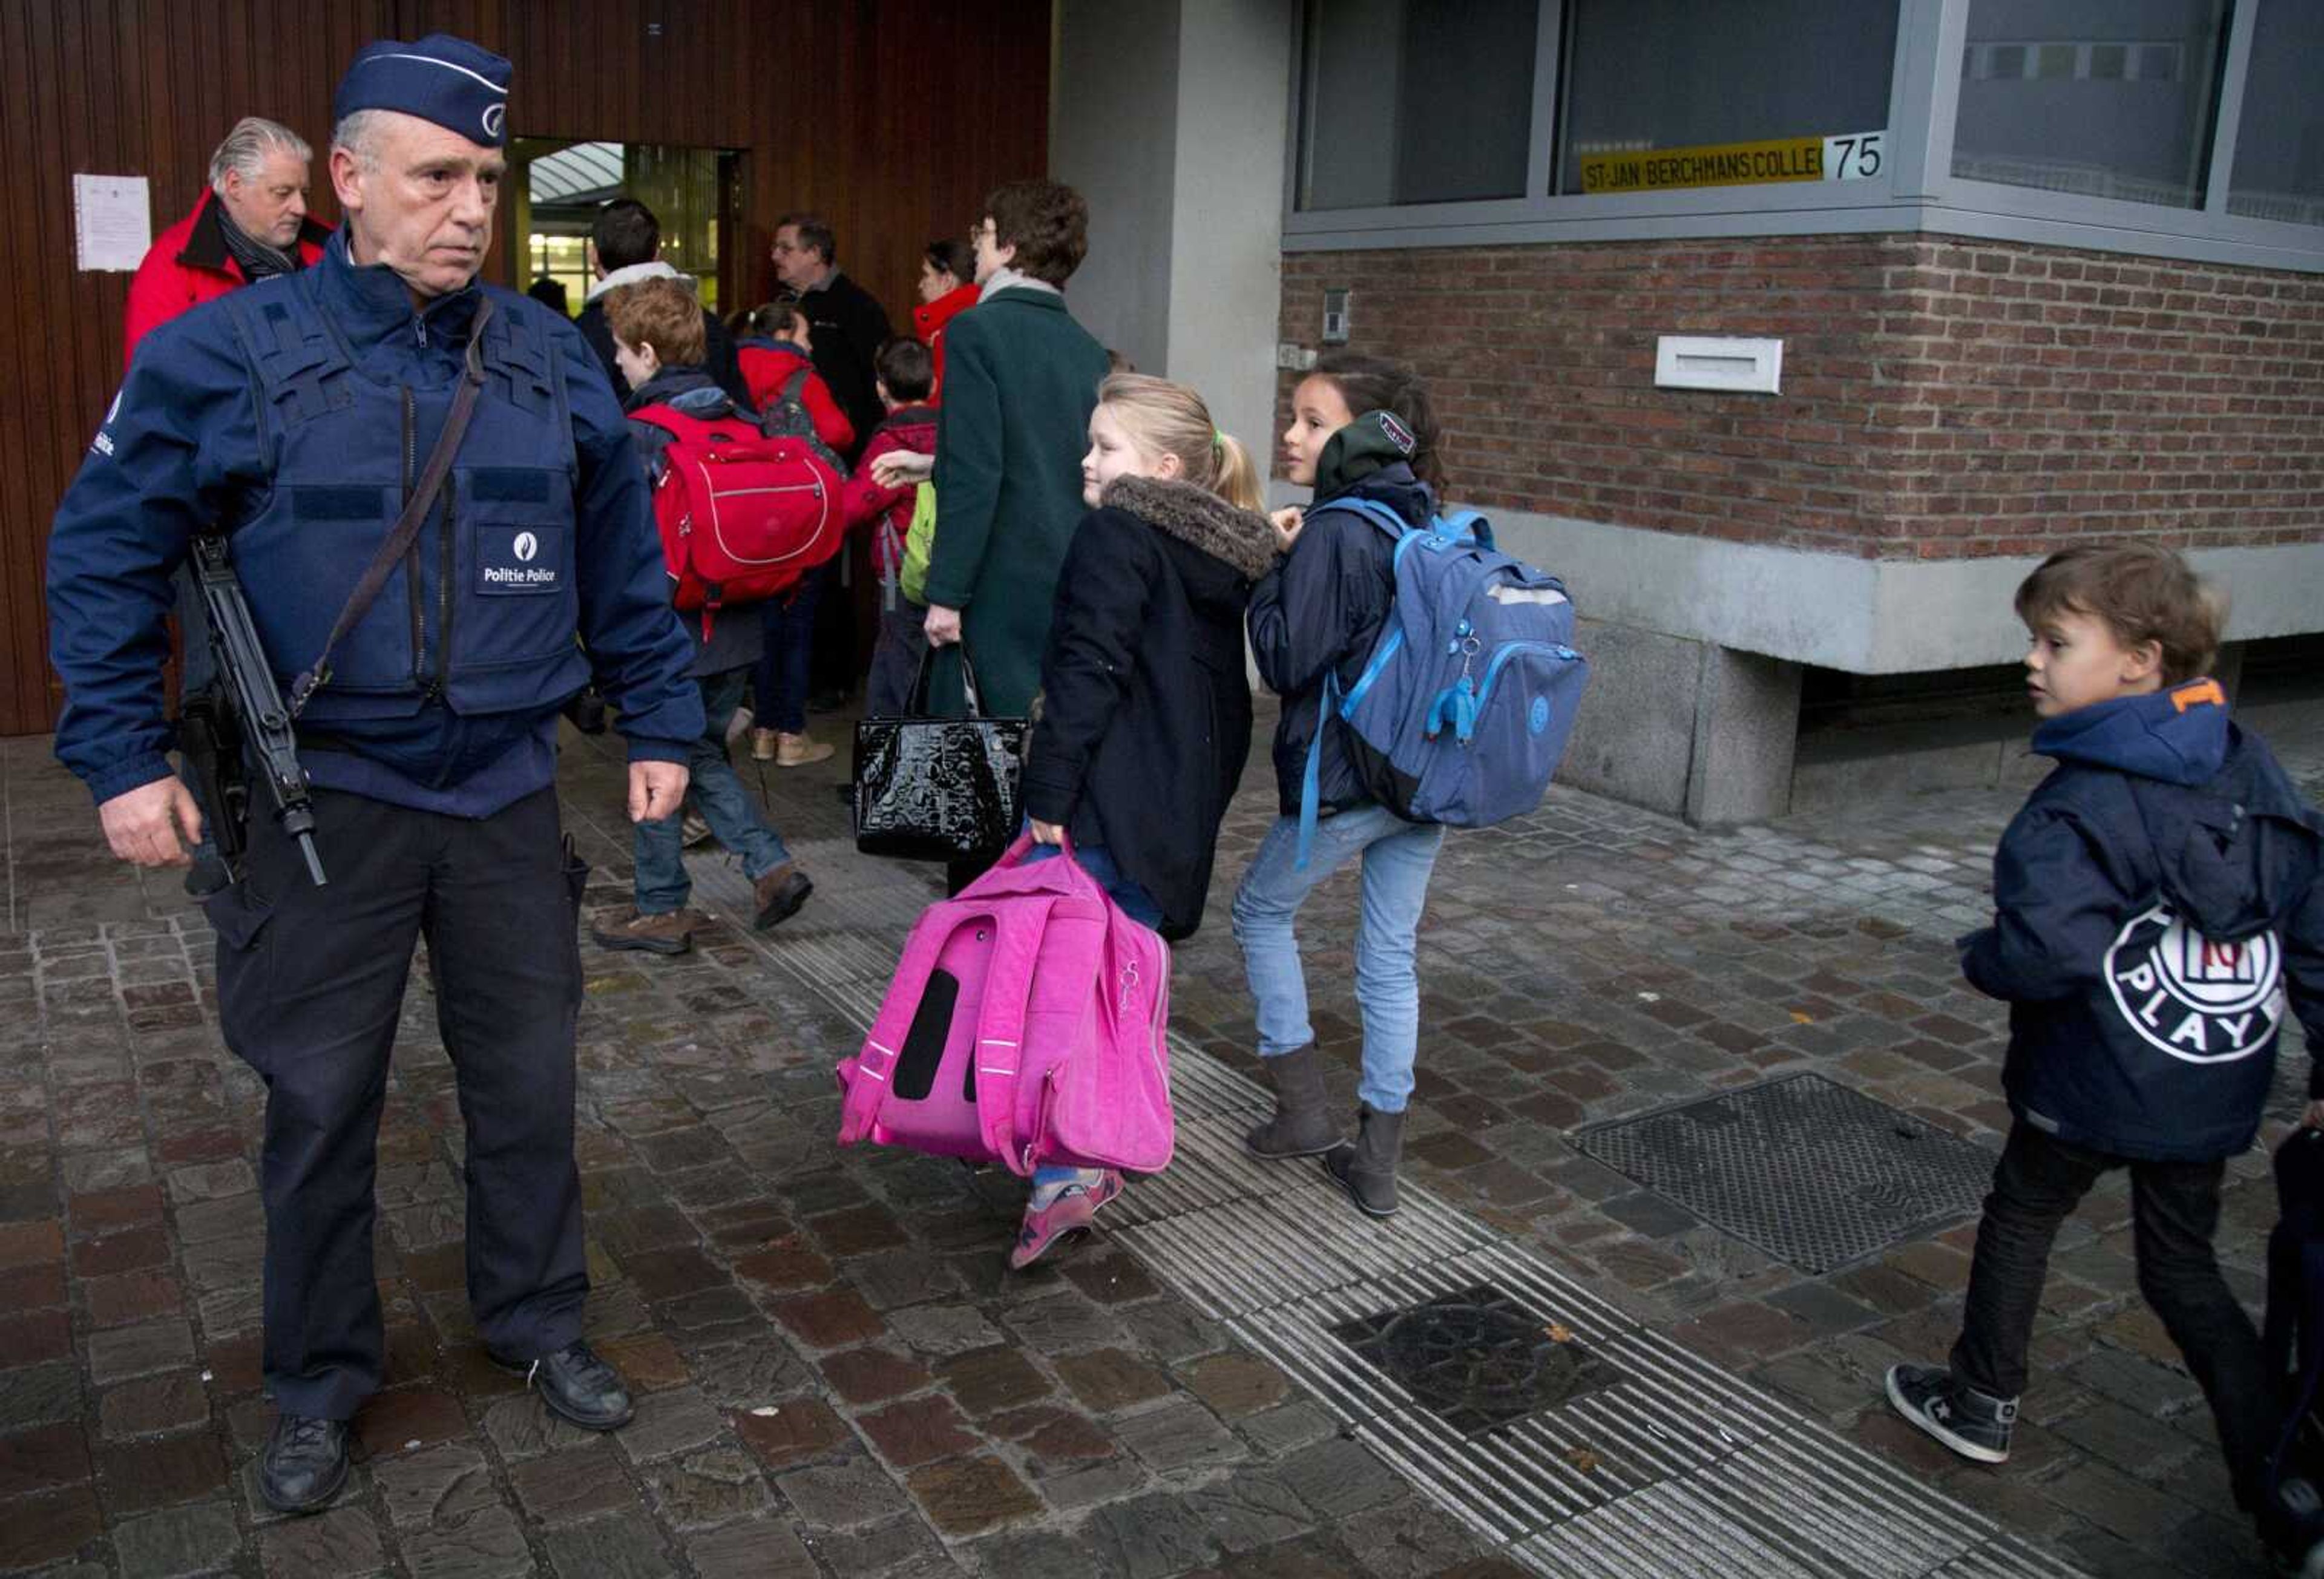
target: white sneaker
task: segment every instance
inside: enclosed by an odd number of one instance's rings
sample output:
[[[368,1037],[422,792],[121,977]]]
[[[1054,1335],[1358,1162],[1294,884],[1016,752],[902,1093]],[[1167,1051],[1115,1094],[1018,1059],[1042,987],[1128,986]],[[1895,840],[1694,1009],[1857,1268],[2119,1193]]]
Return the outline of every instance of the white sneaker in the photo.
[[[748,734],[753,722],[754,715],[751,707],[746,706],[736,708],[724,732],[725,744],[730,753],[739,741]]]

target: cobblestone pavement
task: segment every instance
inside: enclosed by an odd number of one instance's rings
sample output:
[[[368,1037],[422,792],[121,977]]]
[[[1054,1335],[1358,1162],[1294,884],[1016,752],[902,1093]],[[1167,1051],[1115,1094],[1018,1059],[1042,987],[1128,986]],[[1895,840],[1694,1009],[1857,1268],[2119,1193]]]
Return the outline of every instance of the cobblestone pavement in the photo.
[[[217,1040],[208,930],[171,878],[143,880],[106,857],[86,799],[34,739],[0,743],[7,861],[0,985],[0,1571],[96,1574],[719,1575],[1504,1575],[1522,1571],[1337,1429],[1332,1414],[1102,1237],[1026,1276],[1000,1270],[1021,1197],[1011,1181],[908,1155],[837,1150],[831,1068],[862,1028],[731,926],[673,962],[585,950],[580,1136],[594,1280],[589,1331],[641,1392],[636,1423],[606,1439],[558,1426],[476,1350],[462,1290],[459,1115],[418,974],[381,1132],[379,1277],[389,1316],[390,1384],[358,1419],[358,1473],[323,1516],[278,1520],[255,1498],[251,1458],[271,1419],[258,1381],[260,1215],[254,1188],[260,1085]],[[1982,919],[1989,850],[2015,798],[1951,792],[1713,835],[1563,790],[1520,826],[1449,841],[1424,928],[1425,1044],[1408,1148],[1415,1179],[1680,1344],[2073,1565],[2108,1576],[2264,1572],[2229,1500],[2201,1400],[2135,1292],[2124,1191],[2103,1187],[2059,1242],[2015,1458],[1999,1472],[1965,1467],[1898,1427],[1876,1396],[1887,1362],[1942,1355],[1956,1323],[1972,1225],[1959,1219],[1822,1277],[1800,1274],[1582,1154],[1584,1126],[1810,1071],[1991,1149],[2007,1120],[1997,1089],[2002,1014],[1959,983],[1950,939]],[[1212,925],[1177,952],[1174,1024],[1203,1048],[1248,1071],[1252,1026],[1223,905],[1272,808],[1262,750],[1224,833]],[[1310,908],[1318,1030],[1351,1111],[1356,1053],[1347,878]],[[586,741],[568,753],[563,790],[601,908],[627,898],[613,761]],[[832,766],[764,775],[786,836],[828,886],[857,880]],[[2271,1201],[2258,1150],[2235,1165],[2220,1250],[2240,1290],[2255,1302]],[[2324,728],[2274,736],[2311,796],[2324,788]],[[809,947],[820,924],[814,901],[770,946]],[[2273,1138],[2302,1067],[2287,1058]],[[905,900],[927,873],[882,868]]]

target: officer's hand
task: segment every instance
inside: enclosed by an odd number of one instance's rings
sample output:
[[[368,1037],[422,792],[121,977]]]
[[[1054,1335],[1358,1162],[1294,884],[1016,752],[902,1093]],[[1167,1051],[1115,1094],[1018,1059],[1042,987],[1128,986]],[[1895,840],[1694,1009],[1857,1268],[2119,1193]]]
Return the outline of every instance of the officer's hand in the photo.
[[[191,865],[190,847],[201,840],[202,818],[198,803],[178,777],[159,779],[101,803],[99,809],[101,825],[115,856],[143,867]]]
[[[628,815],[633,823],[667,818],[678,813],[688,784],[689,773],[686,765],[657,761],[640,761],[629,764]]]
[[[925,635],[930,645],[937,647],[956,643],[961,641],[961,614],[959,609],[930,604],[924,624]]]
[[[1061,826],[1035,817],[1028,819],[1035,843],[1047,845],[1062,845],[1065,831]]]
[[[1304,512],[1297,506],[1288,506],[1271,512],[1268,520],[1277,534],[1278,553],[1287,553],[1295,543],[1304,523]]]

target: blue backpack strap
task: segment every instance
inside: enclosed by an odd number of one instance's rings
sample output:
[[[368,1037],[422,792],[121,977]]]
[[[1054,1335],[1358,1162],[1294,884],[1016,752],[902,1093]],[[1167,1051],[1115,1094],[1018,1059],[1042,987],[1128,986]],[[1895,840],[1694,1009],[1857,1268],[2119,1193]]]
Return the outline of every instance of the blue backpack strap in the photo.
[[[1303,872],[1307,868],[1320,809],[1320,755],[1324,731],[1338,707],[1339,696],[1336,666],[1326,669],[1323,695],[1319,705],[1315,730],[1310,743],[1304,769],[1295,869]]]
[[[1332,500],[1316,509],[1315,513],[1336,510],[1359,514],[1379,526],[1393,539],[1401,539],[1413,530],[1402,516],[1391,507],[1378,501],[1358,497],[1342,497]]]
[[[1494,534],[1489,522],[1480,512],[1467,510],[1435,518],[1431,524],[1431,531],[1462,540],[1472,541],[1489,549],[1496,548]]]

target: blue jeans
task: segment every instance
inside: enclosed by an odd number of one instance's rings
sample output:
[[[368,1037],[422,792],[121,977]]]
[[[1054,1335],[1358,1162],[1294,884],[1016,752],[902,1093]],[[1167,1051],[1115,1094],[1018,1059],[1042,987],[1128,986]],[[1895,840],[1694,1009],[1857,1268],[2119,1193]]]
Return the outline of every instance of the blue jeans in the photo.
[[[768,599],[761,605],[763,643],[753,682],[756,699],[754,726],[789,734],[803,734],[817,605],[833,567],[827,564],[805,574],[788,594]]]
[[[785,845],[735,773],[727,755],[725,730],[742,697],[746,672],[741,669],[697,679],[707,727],[690,750],[687,803],[699,812],[722,845],[741,857],[744,873],[752,882],[790,859]],[[636,905],[641,914],[663,914],[684,908],[692,885],[683,864],[683,810],[664,818],[636,824],[633,839]]]
[[[1143,886],[1125,877],[1104,846],[1075,845],[1073,854],[1084,871],[1105,891],[1116,905],[1131,919],[1150,928],[1158,928],[1163,918],[1157,902]],[[1036,842],[1023,862],[1031,865],[1062,854],[1062,847]]]
[[[1244,953],[1247,978],[1256,1003],[1259,1054],[1272,1057],[1294,1051],[1314,1040],[1295,927],[1296,917],[1313,889],[1352,857],[1361,857],[1360,914],[1355,946],[1356,991],[1364,1031],[1360,1099],[1376,1113],[1403,1112],[1414,1085],[1419,998],[1415,962],[1416,931],[1443,831],[1442,826],[1408,824],[1378,805],[1366,805],[1319,821],[1306,870],[1296,867],[1298,817],[1278,817],[1242,877],[1231,907],[1232,930]]]

